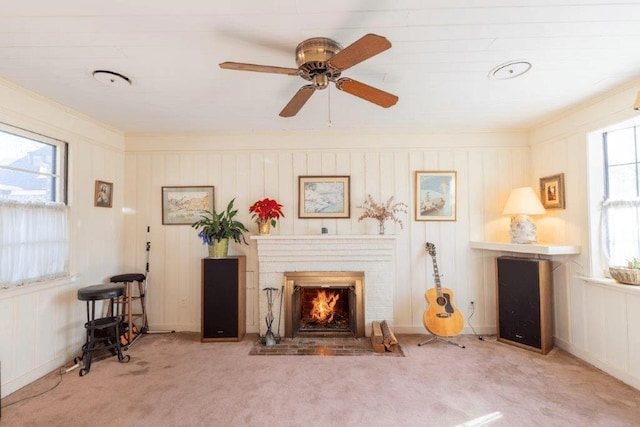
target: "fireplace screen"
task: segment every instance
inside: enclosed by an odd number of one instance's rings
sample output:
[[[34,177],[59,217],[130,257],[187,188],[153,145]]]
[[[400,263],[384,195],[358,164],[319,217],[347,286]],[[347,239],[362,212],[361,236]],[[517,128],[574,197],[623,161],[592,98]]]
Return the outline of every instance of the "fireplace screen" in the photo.
[[[292,298],[292,310],[294,330],[297,324],[297,332],[350,332],[355,334],[355,290],[353,286],[345,287],[331,287],[295,286]]]
[[[325,336],[364,336],[364,317],[363,278],[361,274],[341,273],[287,273],[286,278],[285,301],[285,332],[287,336],[294,337],[301,334],[306,335],[319,334]]]

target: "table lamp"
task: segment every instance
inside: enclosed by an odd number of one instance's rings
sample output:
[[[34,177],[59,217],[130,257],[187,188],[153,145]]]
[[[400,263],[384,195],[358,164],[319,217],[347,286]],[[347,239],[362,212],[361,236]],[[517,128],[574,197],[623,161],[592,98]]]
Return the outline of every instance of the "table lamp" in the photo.
[[[533,188],[529,187],[521,187],[512,189],[503,211],[504,215],[511,215],[510,236],[512,243],[528,244],[537,242],[537,235],[536,226],[529,215],[540,215],[545,213],[545,209],[539,200]]]

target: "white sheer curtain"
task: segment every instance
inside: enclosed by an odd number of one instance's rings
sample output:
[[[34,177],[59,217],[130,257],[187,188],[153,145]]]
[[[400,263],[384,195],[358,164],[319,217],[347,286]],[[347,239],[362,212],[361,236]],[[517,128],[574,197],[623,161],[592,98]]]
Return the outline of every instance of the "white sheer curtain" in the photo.
[[[68,236],[68,208],[64,203],[41,202],[21,202],[0,200],[0,288],[9,288],[29,283],[51,279],[68,275],[68,255],[69,251]]]
[[[609,266],[627,266],[627,261],[635,257],[640,259],[640,199],[628,199],[626,200],[607,200],[602,203],[602,221],[601,226],[602,246],[604,249],[604,267],[607,272]]]

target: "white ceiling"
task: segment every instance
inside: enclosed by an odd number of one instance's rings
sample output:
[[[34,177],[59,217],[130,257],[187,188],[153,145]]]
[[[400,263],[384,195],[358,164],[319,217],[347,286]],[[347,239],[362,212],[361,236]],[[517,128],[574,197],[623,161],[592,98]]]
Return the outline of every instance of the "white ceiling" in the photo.
[[[559,112],[640,76],[640,1],[579,0],[325,0],[220,0],[121,0],[99,1],[75,0],[2,0],[0,7],[0,76],[125,132],[231,132],[326,129],[330,118],[334,129],[418,130],[422,131],[526,129]],[[381,34],[391,41],[392,48],[343,72],[346,76],[400,96],[397,104],[387,110],[334,88],[316,92],[295,118],[281,118],[277,114],[306,81],[296,76],[225,70],[218,68],[219,62],[232,61],[296,68],[294,50],[299,41],[312,37],[331,37],[346,47],[366,33]],[[526,60],[534,64],[530,72],[519,78],[499,81],[488,79],[489,70],[511,60]],[[110,69],[133,79],[131,87],[110,87],[91,78],[95,69]]]

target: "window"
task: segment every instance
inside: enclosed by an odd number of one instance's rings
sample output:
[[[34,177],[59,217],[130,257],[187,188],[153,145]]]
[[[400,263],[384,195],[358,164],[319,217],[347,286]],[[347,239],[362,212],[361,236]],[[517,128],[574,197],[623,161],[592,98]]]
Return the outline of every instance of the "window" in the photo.
[[[66,144],[55,140],[44,142],[0,129],[0,199],[20,201],[66,202],[66,187],[63,173],[66,165]]]
[[[603,139],[605,178],[605,199],[632,199],[640,196],[640,127],[634,125],[634,127],[607,132],[603,133]]]
[[[68,229],[67,225],[68,209],[66,205],[66,173],[67,143],[6,125],[0,125],[0,288],[8,288],[68,275]]]
[[[640,256],[640,126],[635,125],[616,129],[602,133],[604,189],[604,198],[602,204],[602,222],[601,227],[605,266],[615,266],[626,265],[628,260]]]

